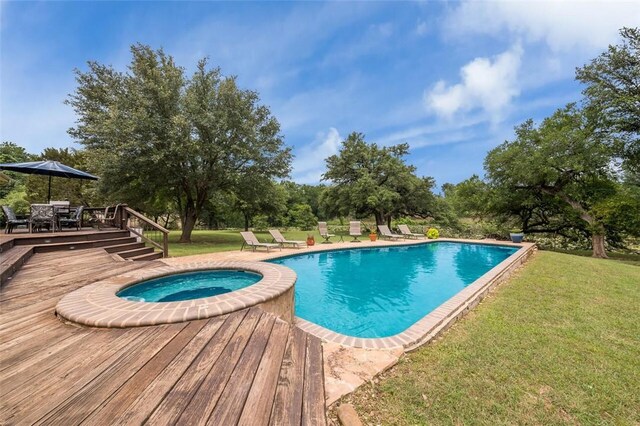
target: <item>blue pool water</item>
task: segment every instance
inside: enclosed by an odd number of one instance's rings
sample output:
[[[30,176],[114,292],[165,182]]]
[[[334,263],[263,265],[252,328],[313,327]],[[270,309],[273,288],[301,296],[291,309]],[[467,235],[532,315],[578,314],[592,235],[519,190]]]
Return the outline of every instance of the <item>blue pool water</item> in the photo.
[[[117,296],[134,301],[157,302],[169,302],[189,300],[214,296],[241,289],[257,282],[263,277],[258,274],[234,270],[213,270],[211,271],[202,271],[170,275],[163,277],[142,282],[118,292]]]
[[[270,261],[289,267],[297,273],[298,279],[295,285],[295,310],[297,316],[342,334],[364,338],[385,337],[402,332],[471,283],[515,252],[516,248],[509,247],[445,242],[396,247],[351,249],[295,255]]]

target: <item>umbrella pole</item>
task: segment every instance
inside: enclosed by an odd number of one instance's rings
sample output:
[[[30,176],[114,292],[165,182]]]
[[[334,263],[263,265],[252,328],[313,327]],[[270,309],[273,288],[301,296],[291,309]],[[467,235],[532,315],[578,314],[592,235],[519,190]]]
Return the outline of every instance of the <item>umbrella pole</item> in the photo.
[[[53,176],[49,175],[48,184],[48,203],[50,203],[51,199],[51,183],[52,177]]]

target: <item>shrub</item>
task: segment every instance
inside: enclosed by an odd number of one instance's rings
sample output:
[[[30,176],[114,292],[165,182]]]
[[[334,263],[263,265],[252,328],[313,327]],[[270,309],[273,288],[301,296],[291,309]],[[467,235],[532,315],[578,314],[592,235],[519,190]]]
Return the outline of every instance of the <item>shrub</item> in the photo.
[[[430,228],[427,232],[427,237],[430,239],[435,239],[439,238],[439,231],[435,228]]]
[[[298,227],[302,230],[310,230],[314,229],[317,223],[317,217],[313,214],[311,206],[307,204],[295,204],[289,213],[292,219],[292,224]]]

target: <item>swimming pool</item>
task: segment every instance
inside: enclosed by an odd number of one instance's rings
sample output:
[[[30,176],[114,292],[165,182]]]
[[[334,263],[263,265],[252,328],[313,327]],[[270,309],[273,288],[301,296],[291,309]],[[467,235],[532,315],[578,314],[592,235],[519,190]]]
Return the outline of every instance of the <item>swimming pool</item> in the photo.
[[[518,247],[450,242],[433,242],[422,244],[374,248],[355,248],[294,255],[269,261],[292,269],[299,275],[295,287],[295,310],[297,316],[338,333],[361,338],[380,338],[395,335],[402,332],[517,251]]]
[[[234,270],[213,270],[174,274],[142,282],[126,288],[118,292],[117,296],[130,301],[151,302],[173,302],[204,298],[216,296],[247,287],[261,280],[262,276],[256,273]]]

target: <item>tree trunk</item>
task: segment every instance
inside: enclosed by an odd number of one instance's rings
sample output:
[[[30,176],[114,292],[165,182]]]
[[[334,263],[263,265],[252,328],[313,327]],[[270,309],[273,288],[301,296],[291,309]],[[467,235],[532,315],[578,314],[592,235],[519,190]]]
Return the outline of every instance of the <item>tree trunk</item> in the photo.
[[[244,215],[243,213],[244,219],[244,229],[245,231],[249,231],[249,224],[250,226],[249,216],[245,213]]]
[[[385,225],[386,223],[383,213],[379,212],[375,212],[374,215],[375,215],[376,225]]]
[[[592,256],[595,258],[601,258],[605,259],[609,257],[606,255],[605,246],[605,236],[602,234],[595,234],[595,232],[592,236],[592,246],[593,252]]]
[[[182,222],[182,233],[180,238],[179,243],[191,243],[191,235],[196,223],[197,219],[197,213],[195,208],[192,202],[187,202],[186,208],[184,214]]]

